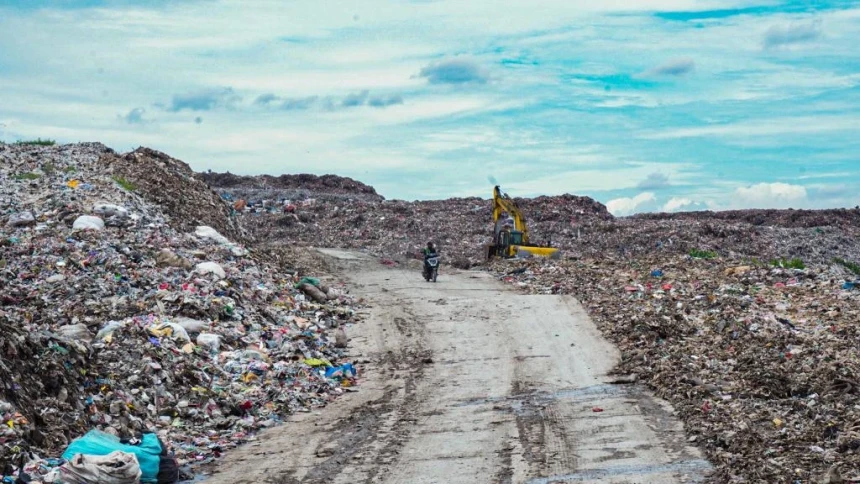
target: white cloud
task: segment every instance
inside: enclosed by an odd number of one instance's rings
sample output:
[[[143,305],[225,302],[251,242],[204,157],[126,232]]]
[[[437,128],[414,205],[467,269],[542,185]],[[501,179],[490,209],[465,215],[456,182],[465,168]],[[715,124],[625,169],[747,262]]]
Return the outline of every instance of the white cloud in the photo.
[[[693,201],[687,198],[683,198],[673,197],[663,206],[663,211],[668,212],[672,212],[679,211],[685,207],[693,204]]]
[[[644,134],[640,138],[647,139],[673,139],[703,137],[729,137],[748,138],[752,136],[767,136],[818,133],[837,131],[856,131],[860,125],[860,115],[822,115],[813,117],[789,117],[754,120],[729,124],[716,124],[708,126],[685,128],[675,128],[663,131]]]
[[[709,209],[707,203],[698,202],[688,198],[680,197],[673,197],[662,206],[662,211],[667,212],[693,211]]]
[[[738,187],[733,194],[731,203],[734,208],[771,208],[780,209],[805,207],[808,203],[808,197],[806,188],[802,186],[776,182],[778,183],[761,183],[745,187]]]
[[[655,194],[651,192],[643,192],[631,198],[619,198],[608,201],[606,206],[610,213],[616,216],[625,216],[640,212],[653,211],[657,205],[657,200]]]

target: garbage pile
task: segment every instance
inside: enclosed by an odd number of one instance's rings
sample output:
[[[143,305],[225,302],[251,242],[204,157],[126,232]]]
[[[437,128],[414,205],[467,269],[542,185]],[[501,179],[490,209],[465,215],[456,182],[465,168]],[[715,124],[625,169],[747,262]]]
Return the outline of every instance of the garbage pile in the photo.
[[[219,173],[208,172],[199,174],[203,180],[211,186],[226,190],[232,193],[244,193],[236,198],[248,198],[246,193],[291,193],[293,197],[305,197],[311,194],[315,196],[345,196],[367,200],[382,201],[383,197],[379,195],[373,187],[352,179],[335,175],[327,175],[319,176],[310,174],[282,175],[276,177],[270,175],[248,176],[242,176],[229,173]]]
[[[248,236],[231,212],[229,205],[223,203],[218,195],[209,188],[203,175],[195,173],[187,164],[154,150],[141,147],[134,151],[120,156],[110,154],[103,157],[102,162],[110,166],[114,174],[114,178],[129,185],[137,193],[141,194],[147,202],[159,206],[171,219],[171,226],[182,231],[193,231],[195,227],[201,225],[213,227],[220,233],[233,240],[242,241]]]
[[[121,156],[100,144],[84,143],[54,147],[0,145],[0,376],[3,386],[0,398],[0,471],[10,477],[24,463],[36,483],[63,462],[55,460],[73,440],[94,429],[124,439],[148,432],[157,433],[181,465],[205,463],[250,438],[260,429],[277,424],[287,414],[326,404],[356,383],[356,371],[345,359],[346,331],[358,321],[353,300],[342,285],[308,277],[264,259],[230,236],[241,237],[241,226],[230,218],[230,209],[201,182],[196,182],[185,164],[145,149]]]
[[[685,424],[691,442],[702,446],[717,470],[712,482],[844,482],[837,480],[822,480],[826,475],[860,479],[860,354],[858,320],[860,316],[860,291],[854,282],[859,277],[851,263],[820,263],[801,268],[798,257],[792,263],[762,262],[705,251],[683,256],[651,240],[651,252],[625,257],[606,246],[604,255],[576,260],[496,262],[493,267],[502,279],[530,293],[574,295],[583,303],[603,333],[621,349],[622,361],[617,372],[636,375],[660,396],[670,401]]]
[[[284,241],[294,244],[367,250],[376,254],[397,258],[410,257],[416,253],[431,239],[440,249],[446,264],[465,269],[484,263],[486,258],[486,245],[490,242],[492,231],[492,201],[476,198],[469,198],[434,201],[369,200],[355,197],[310,194],[300,199],[279,198],[282,192],[263,189],[252,191],[213,187],[227,199],[234,200],[242,209],[236,213],[244,219],[244,224],[258,240],[271,242]],[[579,225],[613,220],[603,205],[589,198],[566,195],[531,199],[516,199],[527,214],[533,243],[554,244],[574,239]]]

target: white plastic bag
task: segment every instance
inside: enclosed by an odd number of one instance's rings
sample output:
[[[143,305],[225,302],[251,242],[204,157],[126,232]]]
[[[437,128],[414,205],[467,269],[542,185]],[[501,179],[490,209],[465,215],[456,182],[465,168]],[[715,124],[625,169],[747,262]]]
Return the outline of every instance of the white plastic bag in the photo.
[[[104,221],[100,217],[90,216],[84,215],[79,217],[74,221],[73,226],[73,230],[97,230],[99,231],[104,229],[105,225]]]
[[[77,454],[60,468],[64,484],[137,484],[142,474],[137,458],[134,454],[116,451],[104,456]]]
[[[213,228],[208,226],[198,226],[196,228],[195,235],[200,238],[211,240],[217,242],[217,243],[226,245],[230,243],[228,239],[222,235]]]
[[[222,279],[226,277],[226,273],[224,269],[217,263],[213,262],[203,262],[198,264],[195,268],[195,272],[202,275],[215,274],[218,278]]]
[[[110,217],[115,216],[119,218],[126,218],[129,216],[129,212],[126,208],[113,204],[101,202],[94,205],[93,212],[103,217]]]
[[[197,337],[196,341],[198,346],[204,347],[213,353],[217,352],[220,348],[220,336],[216,334],[208,333],[200,333]]]

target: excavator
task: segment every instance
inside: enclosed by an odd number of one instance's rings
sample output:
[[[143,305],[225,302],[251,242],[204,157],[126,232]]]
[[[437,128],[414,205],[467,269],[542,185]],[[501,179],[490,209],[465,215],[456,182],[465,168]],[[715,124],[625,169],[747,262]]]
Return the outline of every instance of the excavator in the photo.
[[[493,243],[487,246],[487,255],[490,260],[494,257],[513,258],[525,258],[535,256],[557,258],[561,255],[557,248],[539,246],[529,243],[529,234],[524,215],[512,198],[501,191],[499,186],[495,186],[493,194],[493,212],[494,232]]]

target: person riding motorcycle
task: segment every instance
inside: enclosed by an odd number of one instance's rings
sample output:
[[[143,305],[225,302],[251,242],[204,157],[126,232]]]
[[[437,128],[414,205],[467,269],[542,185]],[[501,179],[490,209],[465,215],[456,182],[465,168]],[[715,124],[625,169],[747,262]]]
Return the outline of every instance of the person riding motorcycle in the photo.
[[[430,268],[428,264],[428,260],[434,257],[438,257],[438,254],[434,244],[432,242],[428,242],[426,247],[423,249],[424,263],[424,271],[425,277],[428,272]]]

